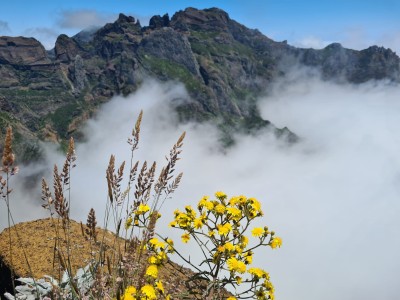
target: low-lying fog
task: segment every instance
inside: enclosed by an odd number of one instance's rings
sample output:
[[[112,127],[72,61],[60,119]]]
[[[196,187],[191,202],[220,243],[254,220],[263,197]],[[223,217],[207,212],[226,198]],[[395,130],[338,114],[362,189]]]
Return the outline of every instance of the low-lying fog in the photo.
[[[277,299],[285,300],[376,299],[398,299],[400,290],[397,278],[400,268],[400,87],[381,82],[372,82],[357,86],[326,83],[315,77],[302,76],[302,72],[297,72],[276,83],[266,97],[260,100],[260,110],[264,118],[281,127],[287,126],[301,138],[300,143],[290,146],[276,139],[267,131],[255,136],[237,136],[237,144],[223,153],[217,143],[218,133],[211,125],[178,124],[170,101],[186,94],[181,86],[150,82],[126,99],[117,97],[103,106],[96,119],[89,121],[85,129],[87,142],[77,145],[77,165],[72,174],[72,218],[85,221],[90,208],[95,207],[100,225],[106,199],[105,171],[110,154],[116,154],[117,163],[129,158],[129,147],[126,140],[140,110],[144,110],[140,147],[135,159],[157,160],[160,165],[183,130],[187,131],[182,159],[176,169],[185,173],[179,190],[166,202],[160,223],[165,224],[171,222],[173,209],[195,204],[204,195],[211,195],[219,189],[231,195],[242,194],[256,197],[264,204],[264,222],[284,239],[282,248],[277,250],[263,249],[255,254],[255,263],[267,269],[276,288]],[[18,221],[37,218],[45,215],[40,206],[40,187],[38,183],[38,199],[23,197],[16,186],[11,201],[14,218]],[[161,232],[174,238],[179,245],[181,232],[174,232],[165,226],[159,226]],[[48,147],[49,169],[56,160],[61,165],[62,158]],[[0,226],[6,227],[6,214],[3,207]],[[195,244],[189,244],[184,249],[190,248],[190,254],[196,253]],[[21,176],[33,170],[21,167]],[[14,176],[12,184],[18,184],[18,178]],[[51,184],[51,173],[46,177]]]

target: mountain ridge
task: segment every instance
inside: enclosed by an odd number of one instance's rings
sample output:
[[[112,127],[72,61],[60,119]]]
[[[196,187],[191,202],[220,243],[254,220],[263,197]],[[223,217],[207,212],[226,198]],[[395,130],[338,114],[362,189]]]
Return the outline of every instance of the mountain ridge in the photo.
[[[40,155],[37,139],[63,143],[71,135],[80,138],[79,126],[94,114],[100,105],[116,95],[127,95],[137,90],[147,78],[155,78],[160,81],[180,81],[185,85],[190,98],[177,108],[181,120],[210,121],[219,119],[228,144],[232,141],[232,133],[239,129],[249,133],[260,128],[270,127],[277,135],[285,135],[292,141],[297,138],[287,129],[278,129],[268,121],[261,118],[257,106],[257,98],[268,90],[274,80],[286,74],[286,65],[298,64],[319,69],[324,79],[357,83],[384,79],[400,83],[400,59],[392,50],[374,46],[361,51],[343,48],[340,44],[334,43],[320,50],[297,48],[286,43],[273,41],[256,29],[250,29],[230,18],[226,12],[217,8],[203,9],[188,8],[175,13],[171,19],[168,15],[152,17],[148,26],[143,26],[133,17],[120,14],[117,20],[96,30],[81,32],[71,38],[63,34],[58,37],[53,50],[47,51],[36,39],[20,37],[0,37],[0,124],[4,129],[7,124],[16,127],[17,149],[25,162]]]

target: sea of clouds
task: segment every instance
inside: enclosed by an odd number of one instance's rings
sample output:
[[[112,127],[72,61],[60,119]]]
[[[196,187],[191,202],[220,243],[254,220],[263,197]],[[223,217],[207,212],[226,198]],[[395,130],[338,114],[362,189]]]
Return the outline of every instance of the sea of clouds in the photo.
[[[111,154],[116,154],[117,164],[129,159],[129,146],[126,142],[140,110],[144,111],[140,145],[134,160],[157,161],[160,167],[165,161],[164,157],[183,131],[187,132],[182,159],[178,163],[177,170],[185,173],[178,191],[164,205],[158,230],[179,242],[181,233],[166,226],[172,219],[173,210],[189,204],[195,205],[203,195],[210,195],[221,189],[228,194],[254,196],[262,202],[265,215],[261,224],[266,224],[284,239],[280,250],[262,249],[255,254],[255,263],[269,271],[276,288],[277,300],[397,299],[400,291],[397,278],[400,268],[400,133],[400,88],[385,82],[371,82],[357,86],[324,82],[317,76],[305,76],[301,69],[273,83],[265,97],[258,101],[262,116],[279,127],[286,126],[300,137],[299,143],[289,145],[284,140],[278,140],[267,130],[252,136],[236,135],[237,143],[232,147],[221,152],[218,130],[210,124],[179,124],[173,106],[188,97],[182,85],[158,83],[151,80],[128,98],[116,97],[102,107],[94,119],[89,120],[83,131],[86,137],[85,142],[77,144],[77,166],[73,171],[71,179],[71,214],[74,219],[85,221],[90,208],[95,207],[98,220],[102,220],[106,199],[105,171]],[[40,208],[40,186],[28,193],[17,184],[21,181],[15,176],[11,182],[15,188],[12,195],[11,206],[16,222],[46,216],[44,210]],[[20,178],[44,170],[50,185],[52,163],[62,164],[63,158],[53,147],[46,145],[46,162],[37,166],[21,167]],[[190,242],[182,251],[197,256],[196,244]],[[7,225],[4,212],[0,219],[0,229]]]

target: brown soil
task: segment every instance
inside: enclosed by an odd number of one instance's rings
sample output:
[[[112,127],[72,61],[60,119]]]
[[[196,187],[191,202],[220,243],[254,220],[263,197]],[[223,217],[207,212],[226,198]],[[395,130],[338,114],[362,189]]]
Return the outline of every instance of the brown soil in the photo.
[[[57,225],[58,220],[49,218],[20,223],[10,228],[5,229],[0,235],[0,261],[14,271],[17,277],[28,277],[41,278],[45,275],[50,275],[58,279],[60,274],[60,262],[55,250],[56,236],[56,228],[60,229],[59,236],[60,236],[62,252],[66,255],[66,248],[67,242],[63,237],[65,236],[61,224]],[[71,265],[74,273],[79,268],[86,266],[92,257],[91,253],[98,253],[100,243],[89,242],[82,234],[81,224],[71,220],[69,228]],[[164,287],[168,293],[181,295],[179,299],[194,299],[195,297],[190,295],[182,296],[187,293],[188,287],[186,286],[188,279],[195,274],[189,269],[181,267],[173,262],[169,262],[160,272],[160,276],[164,283]],[[116,241],[114,234],[108,231],[98,228],[98,241],[103,239],[107,249],[105,256],[114,257],[117,251],[114,249],[124,249],[125,240],[120,239]],[[194,281],[190,282],[192,287],[204,287],[204,282]],[[10,253],[9,232],[11,230],[11,249],[12,256]]]

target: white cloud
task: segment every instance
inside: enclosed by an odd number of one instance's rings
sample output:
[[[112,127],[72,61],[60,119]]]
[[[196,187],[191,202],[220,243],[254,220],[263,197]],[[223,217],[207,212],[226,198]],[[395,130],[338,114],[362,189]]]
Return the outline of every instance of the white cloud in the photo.
[[[373,45],[382,46],[386,48],[391,48],[394,52],[400,53],[400,31],[388,29],[384,32],[374,33],[369,31],[364,28],[358,27],[353,27],[346,30],[339,35],[339,40],[345,47],[354,49],[359,50],[365,49]]]
[[[269,96],[260,102],[261,111],[265,118],[280,126],[287,126],[301,137],[300,143],[289,146],[266,132],[257,136],[239,136],[237,145],[224,152],[219,151],[217,146],[218,132],[210,125],[178,124],[170,100],[188,98],[181,86],[162,85],[152,82],[146,84],[134,94],[126,98],[118,97],[103,106],[95,119],[89,121],[85,130],[87,141],[77,146],[78,165],[72,174],[72,217],[85,221],[89,208],[94,207],[100,221],[106,197],[105,172],[110,153],[116,154],[118,163],[128,158],[129,146],[124,142],[129,134],[140,109],[144,111],[140,148],[134,159],[156,160],[162,165],[164,156],[183,130],[187,131],[182,159],[176,169],[185,173],[182,183],[174,197],[165,204],[161,224],[166,224],[172,219],[172,211],[187,204],[194,204],[205,194],[209,194],[222,189],[230,195],[241,194],[257,197],[263,204],[266,224],[283,238],[283,247],[278,250],[265,249],[255,254],[255,262],[269,270],[276,287],[277,298],[288,300],[306,299],[310,300],[357,299],[397,299],[398,291],[397,273],[400,267],[400,236],[398,232],[400,207],[400,138],[397,130],[400,126],[400,87],[373,82],[358,86],[332,84],[313,78],[301,76],[301,72],[292,74],[289,83],[285,79],[275,84]],[[13,207],[25,207],[17,212],[22,219],[27,202],[32,207],[32,199],[22,200],[14,196]],[[166,226],[159,226],[162,232],[175,238],[178,245],[180,232],[173,232]],[[190,243],[182,249],[196,257],[196,245]],[[49,161],[61,161],[60,157],[54,154],[49,155]],[[34,212],[30,210],[30,215],[24,218],[36,218]]]
[[[0,34],[9,34],[11,31],[9,27],[8,22],[7,22],[0,20]]]
[[[118,16],[114,14],[102,13],[95,10],[83,9],[81,10],[65,10],[61,12],[59,17],[58,24],[61,28],[70,29],[77,29],[82,30],[91,27],[103,26],[109,22],[113,22]]]
[[[297,47],[304,48],[322,49],[323,48],[332,43],[331,41],[325,41],[315,36],[307,36],[298,41],[294,41],[293,45]]]
[[[398,53],[400,53],[400,31],[392,30],[388,30],[383,33],[372,33],[361,27],[350,27],[330,34],[329,40],[317,35],[304,35],[303,37],[297,38],[290,42],[296,47],[307,48],[321,49],[332,43],[337,42],[342,44],[346,48],[358,50],[362,50],[374,45],[381,46],[389,48]]]
[[[42,27],[39,27],[35,28],[30,28],[25,30],[23,34],[24,36],[33,37],[40,41],[45,48],[49,50],[50,49],[54,48],[56,39],[59,35],[59,32],[51,28]]]

